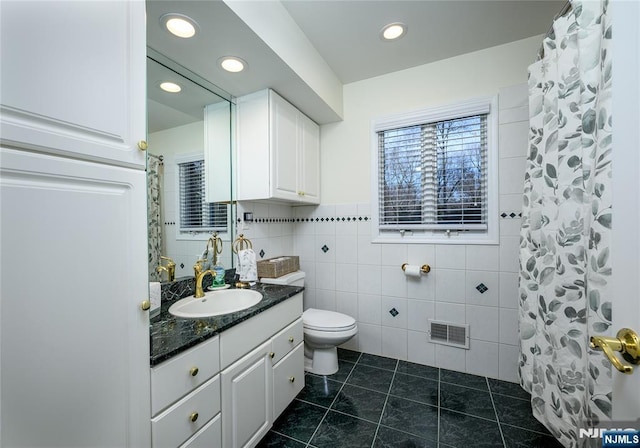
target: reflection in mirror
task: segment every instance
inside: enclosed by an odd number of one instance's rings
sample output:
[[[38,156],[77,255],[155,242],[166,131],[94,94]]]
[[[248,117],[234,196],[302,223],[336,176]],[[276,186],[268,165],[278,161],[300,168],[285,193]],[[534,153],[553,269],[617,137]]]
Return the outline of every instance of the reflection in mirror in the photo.
[[[232,236],[231,177],[231,102],[199,84],[171,69],[166,64],[149,57],[147,62],[148,158],[147,174],[149,187],[149,281],[168,281],[173,273],[176,278],[193,275],[193,265],[206,251],[208,241],[215,232],[221,240],[223,249],[217,257],[219,264],[227,268],[232,268],[231,244]],[[213,252],[209,251],[209,260],[213,259]]]

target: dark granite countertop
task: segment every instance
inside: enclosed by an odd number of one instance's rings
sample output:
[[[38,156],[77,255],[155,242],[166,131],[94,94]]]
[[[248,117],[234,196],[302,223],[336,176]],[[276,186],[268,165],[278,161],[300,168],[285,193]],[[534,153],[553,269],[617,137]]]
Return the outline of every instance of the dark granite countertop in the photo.
[[[150,328],[150,365],[154,366],[178,354],[187,349],[216,335],[233,326],[258,314],[304,290],[304,287],[275,285],[258,283],[251,288],[263,294],[263,298],[257,305],[238,312],[207,318],[190,319],[175,317],[169,313],[168,309],[175,301],[162,302],[160,314],[151,319]]]

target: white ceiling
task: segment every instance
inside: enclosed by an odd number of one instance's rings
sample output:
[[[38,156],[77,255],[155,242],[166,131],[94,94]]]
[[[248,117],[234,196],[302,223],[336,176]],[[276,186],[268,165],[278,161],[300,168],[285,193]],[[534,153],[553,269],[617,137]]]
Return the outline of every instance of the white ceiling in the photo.
[[[281,2],[290,14],[343,83],[349,83],[495,46],[545,33],[551,24],[554,17],[560,10],[565,1],[449,0],[408,1],[350,0],[337,1],[315,0],[285,0]],[[398,41],[388,42],[379,38],[379,32],[387,23],[402,22],[408,26],[408,33]]]
[[[464,0],[332,0],[283,0],[281,4],[341,83],[345,84],[546,33],[554,17],[562,8],[565,0]],[[147,26],[148,46],[236,97],[266,88],[273,88],[321,124],[339,119],[292,66],[291,61],[286,61],[221,0],[147,0]],[[198,22],[199,32],[191,39],[178,39],[160,27],[160,16],[170,12],[185,14]],[[408,34],[396,42],[383,42],[379,37],[380,28],[391,22],[402,22],[408,25]],[[225,55],[239,56],[248,62],[248,69],[238,74],[225,73],[215,62]],[[249,0],[242,3],[258,8],[268,0],[257,2]],[[225,0],[232,6],[232,0]]]

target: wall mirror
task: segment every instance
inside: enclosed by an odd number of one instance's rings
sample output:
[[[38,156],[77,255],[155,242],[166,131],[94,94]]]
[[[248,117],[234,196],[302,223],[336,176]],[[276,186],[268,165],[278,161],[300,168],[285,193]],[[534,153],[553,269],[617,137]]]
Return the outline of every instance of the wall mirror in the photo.
[[[232,151],[231,130],[234,105],[230,96],[212,84],[149,48],[147,66],[147,118],[148,150],[147,173],[148,180],[149,270],[150,281],[167,281],[167,270],[158,270],[158,266],[166,266],[169,258],[175,262],[175,278],[193,275],[193,266],[206,249],[208,240],[215,232],[221,240],[222,251],[217,258],[226,269],[232,267],[233,216],[231,155]]]

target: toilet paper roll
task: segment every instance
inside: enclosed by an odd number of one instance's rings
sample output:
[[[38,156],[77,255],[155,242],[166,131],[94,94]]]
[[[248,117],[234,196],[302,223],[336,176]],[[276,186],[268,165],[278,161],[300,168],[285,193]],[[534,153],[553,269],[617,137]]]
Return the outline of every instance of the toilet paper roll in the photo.
[[[405,265],[404,270],[404,272],[405,276],[410,277],[420,277],[421,275],[421,267],[417,265]]]

